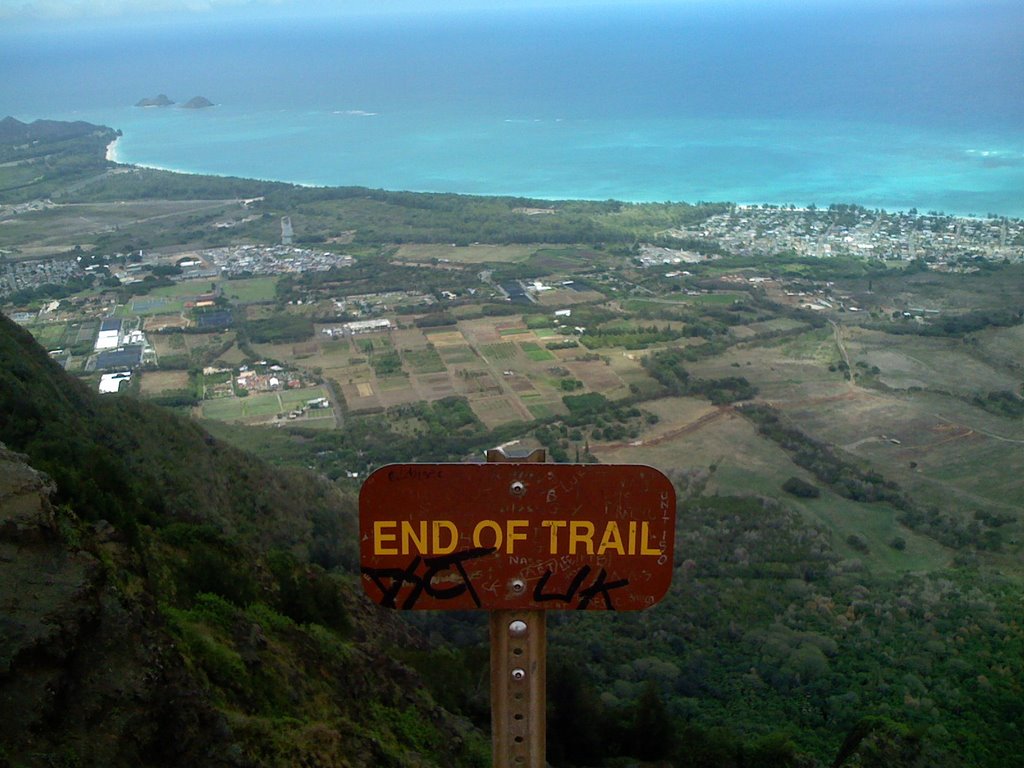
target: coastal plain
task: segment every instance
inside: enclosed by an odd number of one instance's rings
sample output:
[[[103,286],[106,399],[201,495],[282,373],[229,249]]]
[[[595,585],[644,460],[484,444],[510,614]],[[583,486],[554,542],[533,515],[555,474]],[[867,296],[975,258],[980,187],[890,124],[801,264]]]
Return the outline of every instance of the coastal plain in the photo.
[[[552,658],[584,672],[573,686],[594,694],[594,711],[616,723],[645,700],[667,719],[705,735],[736,721],[728,737],[746,749],[829,765],[864,720],[887,723],[863,748],[916,749],[950,766],[965,749],[977,765],[999,765],[1020,742],[997,725],[1019,718],[1020,675],[1024,445],[1024,221],[871,210],[849,204],[817,208],[527,200],[326,188],[167,173],[103,162],[0,195],[0,288],[5,311],[67,371],[95,390],[110,372],[132,374],[115,397],[148,400],[275,465],[310,469],[348,494],[384,462],[474,460],[488,447],[545,448],[552,461],[649,464],[669,474],[680,497],[676,575],[666,603],[636,619],[565,618],[552,623]],[[419,625],[461,664],[474,664],[472,633],[458,622],[427,618]],[[80,137],[87,157],[109,134],[91,132]],[[471,715],[469,684],[451,704]],[[131,348],[135,363],[104,356]]]

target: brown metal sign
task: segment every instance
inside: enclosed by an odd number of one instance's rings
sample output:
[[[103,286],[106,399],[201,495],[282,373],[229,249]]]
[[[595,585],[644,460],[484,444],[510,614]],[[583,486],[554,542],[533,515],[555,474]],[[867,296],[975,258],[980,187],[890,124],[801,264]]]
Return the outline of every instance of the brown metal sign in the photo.
[[[675,490],[664,474],[648,466],[515,463],[480,464],[400,464],[384,466],[368,476],[360,492],[361,581],[368,596],[382,606],[399,609],[496,610],[578,609],[639,610],[655,604],[668,590],[674,565]]]

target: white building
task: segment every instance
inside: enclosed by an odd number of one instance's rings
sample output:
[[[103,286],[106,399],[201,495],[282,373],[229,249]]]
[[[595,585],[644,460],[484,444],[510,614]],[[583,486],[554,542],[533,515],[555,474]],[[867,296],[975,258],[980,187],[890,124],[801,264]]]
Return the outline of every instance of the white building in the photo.
[[[122,382],[131,381],[131,371],[120,372],[103,374],[99,384],[99,393],[117,393]]]

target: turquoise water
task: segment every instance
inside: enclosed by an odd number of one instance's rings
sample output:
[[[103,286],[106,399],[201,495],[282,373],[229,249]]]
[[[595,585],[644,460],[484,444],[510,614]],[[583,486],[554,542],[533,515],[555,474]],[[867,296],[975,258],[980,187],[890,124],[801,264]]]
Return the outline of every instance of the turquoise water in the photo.
[[[1024,10],[996,3],[985,15],[962,10],[892,11],[843,18],[810,10],[761,17],[699,14],[685,9],[581,15],[474,15],[445,19],[380,19],[346,23],[158,28],[141,36],[120,31],[65,32],[63,37],[21,35],[0,51],[0,68],[13,74],[0,85],[0,105],[18,118],[57,117],[103,122],[125,132],[115,151],[119,160],[175,170],[274,179],[299,183],[558,198],[809,203],[855,202],[870,207],[1024,216]],[[205,110],[134,108],[133,102],[162,91],[181,103],[200,93],[219,105]]]

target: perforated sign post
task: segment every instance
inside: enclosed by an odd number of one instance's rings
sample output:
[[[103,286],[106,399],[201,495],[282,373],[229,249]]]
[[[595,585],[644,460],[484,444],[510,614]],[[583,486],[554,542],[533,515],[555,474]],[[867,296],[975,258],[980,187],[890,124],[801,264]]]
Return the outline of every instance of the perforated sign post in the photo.
[[[640,465],[574,465],[545,463],[543,450],[522,459],[510,459],[499,451],[489,451],[487,464],[399,464],[382,467],[366,478],[360,493],[360,540],[362,581],[365,593],[380,606],[397,609],[490,610],[493,765],[497,768],[545,768],[545,705],[546,641],[545,610],[640,610],[655,604],[669,589],[673,568],[675,496],[671,482],[658,470]]]

